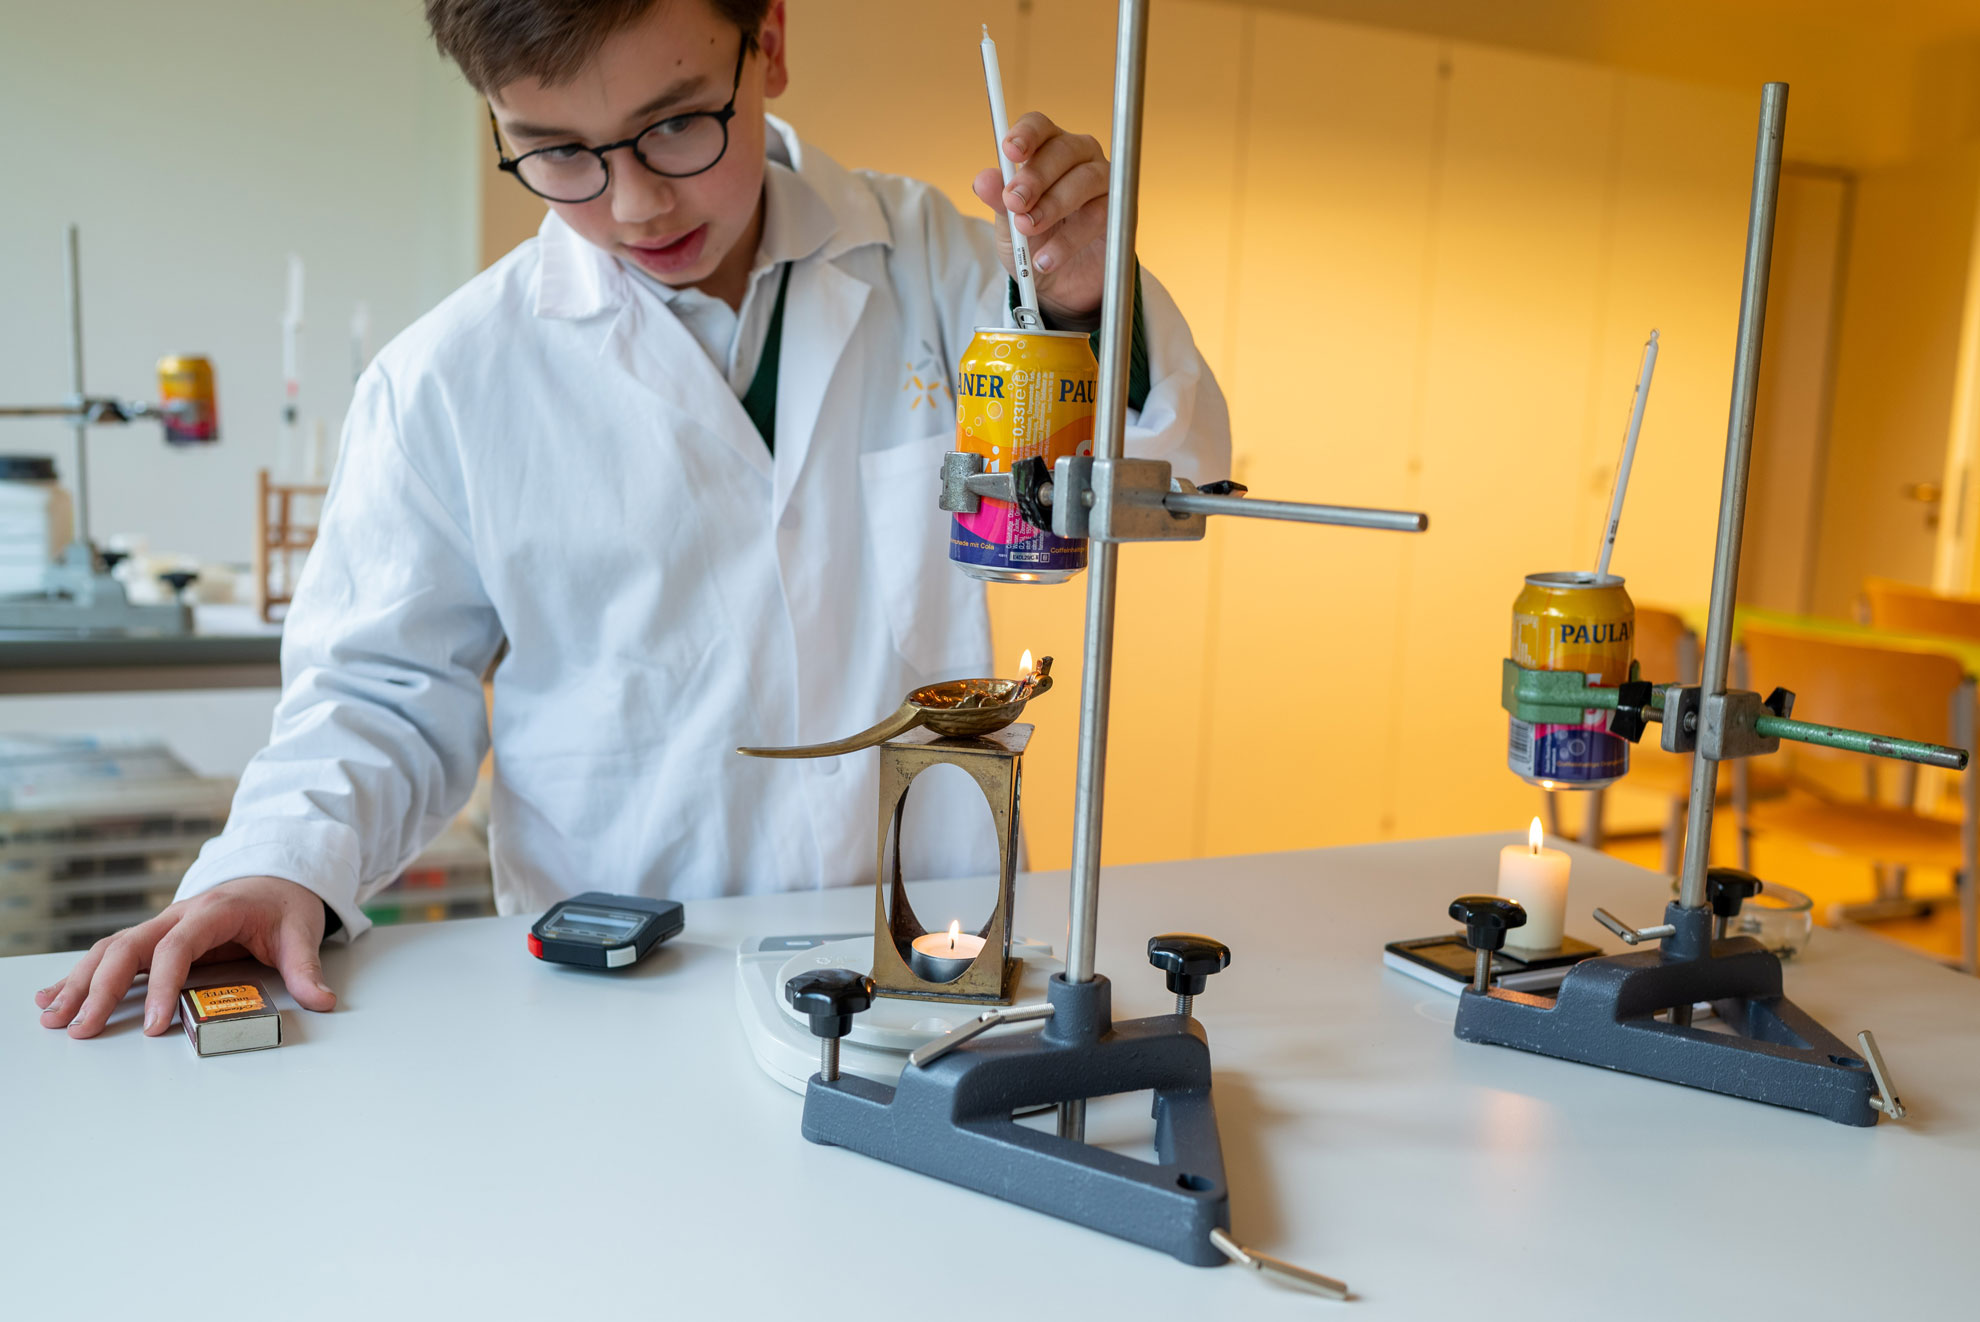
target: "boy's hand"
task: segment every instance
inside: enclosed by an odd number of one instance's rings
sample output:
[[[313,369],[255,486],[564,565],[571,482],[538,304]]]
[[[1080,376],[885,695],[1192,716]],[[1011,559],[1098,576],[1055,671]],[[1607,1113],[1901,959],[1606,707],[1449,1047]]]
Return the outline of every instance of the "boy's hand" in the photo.
[[[295,882],[262,876],[234,880],[172,905],[148,921],[96,942],[63,980],[34,994],[44,1028],[66,1028],[73,1039],[99,1034],[139,972],[149,969],[144,1033],[155,1037],[169,1029],[180,990],[193,964],[250,957],[279,970],[293,999],[307,1010],[330,1011],[336,997],[323,982],[319,953],[324,927],[324,907],[318,896]]]
[[[984,170],[975,179],[974,193],[997,213],[998,250],[1007,270],[1015,275],[1006,214],[1014,214],[1031,250],[1041,312],[1062,329],[1086,328],[1095,323],[1102,301],[1109,164],[1095,138],[1066,132],[1035,111],[1014,122],[1000,147],[1018,167],[1007,190],[998,169]]]

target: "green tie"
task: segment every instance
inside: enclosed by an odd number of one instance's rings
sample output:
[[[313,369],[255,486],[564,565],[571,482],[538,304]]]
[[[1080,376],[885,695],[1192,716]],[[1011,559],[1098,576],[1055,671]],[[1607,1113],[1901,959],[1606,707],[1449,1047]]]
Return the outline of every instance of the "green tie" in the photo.
[[[791,264],[785,262],[760,361],[751,382],[740,402],[769,449],[774,453],[775,441],[775,417],[778,386],[782,328]]]

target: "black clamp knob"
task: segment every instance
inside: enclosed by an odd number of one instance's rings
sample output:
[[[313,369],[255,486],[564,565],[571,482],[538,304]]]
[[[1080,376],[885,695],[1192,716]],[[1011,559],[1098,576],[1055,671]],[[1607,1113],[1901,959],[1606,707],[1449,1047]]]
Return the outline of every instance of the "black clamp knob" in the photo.
[[[850,1033],[854,1016],[872,1006],[875,987],[871,978],[852,969],[831,967],[815,969],[789,979],[785,990],[787,999],[794,1008],[808,1017],[811,1032],[821,1040],[820,1078],[823,1082],[832,1083],[839,1078],[839,1039]]]
[[[1791,717],[1796,695],[1783,687],[1775,687],[1761,704],[1775,716],[1782,719],[1787,719]]]
[[[1189,1015],[1193,998],[1204,991],[1208,978],[1229,966],[1232,954],[1226,945],[1210,937],[1191,933],[1167,933],[1150,938],[1146,949],[1150,964],[1165,972],[1168,990],[1177,997],[1177,1013],[1185,1017]]]
[[[1248,487],[1234,480],[1224,479],[1199,486],[1197,490],[1199,494],[1215,496],[1231,496],[1242,497],[1248,493]]]
[[[1648,719],[1646,711],[1653,703],[1654,687],[1648,680],[1630,680],[1620,685],[1618,691],[1618,705],[1610,720],[1609,728],[1611,732],[1633,743],[1639,742],[1647,727]]]
[[[158,578],[172,588],[176,597],[182,595],[187,587],[197,579],[198,575],[196,571],[176,570],[159,574]]]
[[[1466,924],[1467,942],[1476,953],[1473,989],[1483,995],[1490,987],[1492,953],[1503,948],[1510,930],[1527,924],[1526,910],[1517,902],[1503,897],[1488,895],[1466,895],[1455,899],[1448,908],[1449,916]]]
[[[1761,891],[1763,884],[1759,878],[1748,872],[1729,867],[1713,867],[1708,869],[1706,887],[1708,903],[1714,915],[1720,918],[1730,918],[1738,915],[1745,901]]]
[[[1053,485],[1053,471],[1042,457],[1034,456],[1014,463],[1011,469],[1016,505],[1021,516],[1035,528],[1046,531],[1051,529],[1051,508],[1049,502]]]
[[[871,1007],[875,985],[870,977],[846,968],[821,968],[797,975],[786,983],[786,998],[794,1008],[808,1016],[812,1033],[821,1038],[837,1039],[850,1033],[854,1015]]]
[[[130,552],[121,550],[104,550],[99,553],[99,558],[105,571],[113,571],[125,560],[129,558]]]
[[[1475,950],[1495,951],[1504,948],[1510,930],[1526,925],[1527,916],[1523,906],[1514,900],[1492,895],[1468,895],[1457,898],[1450,904],[1449,916],[1466,924],[1468,944]]]

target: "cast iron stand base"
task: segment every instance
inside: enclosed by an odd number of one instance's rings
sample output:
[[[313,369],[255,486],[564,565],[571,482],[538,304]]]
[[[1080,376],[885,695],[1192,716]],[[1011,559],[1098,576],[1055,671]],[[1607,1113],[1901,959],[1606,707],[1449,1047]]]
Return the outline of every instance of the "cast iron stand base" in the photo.
[[[1212,1097],[1209,1048],[1196,1020],[1170,1015],[1113,1023],[1110,984],[1103,976],[1076,985],[1054,974],[1047,995],[1055,1011],[1037,1034],[977,1038],[923,1067],[908,1066],[894,1089],[849,1074],[827,1083],[814,1074],[807,1087],[802,1133],[813,1142],[845,1148],[1171,1254],[1191,1265],[1216,1266],[1227,1260],[1209,1239],[1211,1229],[1229,1230],[1228,1193]],[[1156,1161],[1152,1163],[1019,1125],[1011,1119],[1017,1109],[1153,1089]]]
[[[1462,995],[1454,1033],[1462,1040],[1505,1046],[1808,1112],[1848,1125],[1874,1126],[1879,1112],[1870,1104],[1877,1085],[1864,1059],[1782,995],[1781,961],[1752,938],[1711,939],[1712,912],[1670,904],[1664,919],[1678,930],[1656,950],[1588,959],[1574,966],[1552,998],[1498,989],[1482,994],[1467,986]],[[1709,1031],[1654,1019],[1656,1013],[1708,1001],[1730,1032]]]

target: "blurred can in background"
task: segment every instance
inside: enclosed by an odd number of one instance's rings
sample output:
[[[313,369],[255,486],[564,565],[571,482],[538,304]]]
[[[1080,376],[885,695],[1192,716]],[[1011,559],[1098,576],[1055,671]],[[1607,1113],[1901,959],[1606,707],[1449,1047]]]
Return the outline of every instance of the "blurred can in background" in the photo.
[[[983,455],[986,473],[1010,472],[1014,464],[1036,456],[1049,467],[1060,457],[1092,454],[1098,364],[1085,333],[978,328],[958,367],[956,451]],[[983,499],[976,514],[956,514],[952,525],[950,558],[969,576],[990,581],[1052,584],[1066,581],[1086,567],[1086,540],[1061,538],[1028,522],[1012,502]]]
[[[197,355],[172,355],[159,359],[157,371],[166,438],[169,442],[181,445],[218,442],[217,403],[212,365],[206,357]]]
[[[1620,576],[1579,572],[1529,574],[1512,610],[1511,658],[1525,669],[1584,672],[1593,685],[1613,686],[1627,681],[1633,653],[1634,607]],[[1596,789],[1620,779],[1628,769],[1629,741],[1609,730],[1609,712],[1590,708],[1575,724],[1538,724],[1510,718],[1508,766],[1529,782],[1548,789]]]

